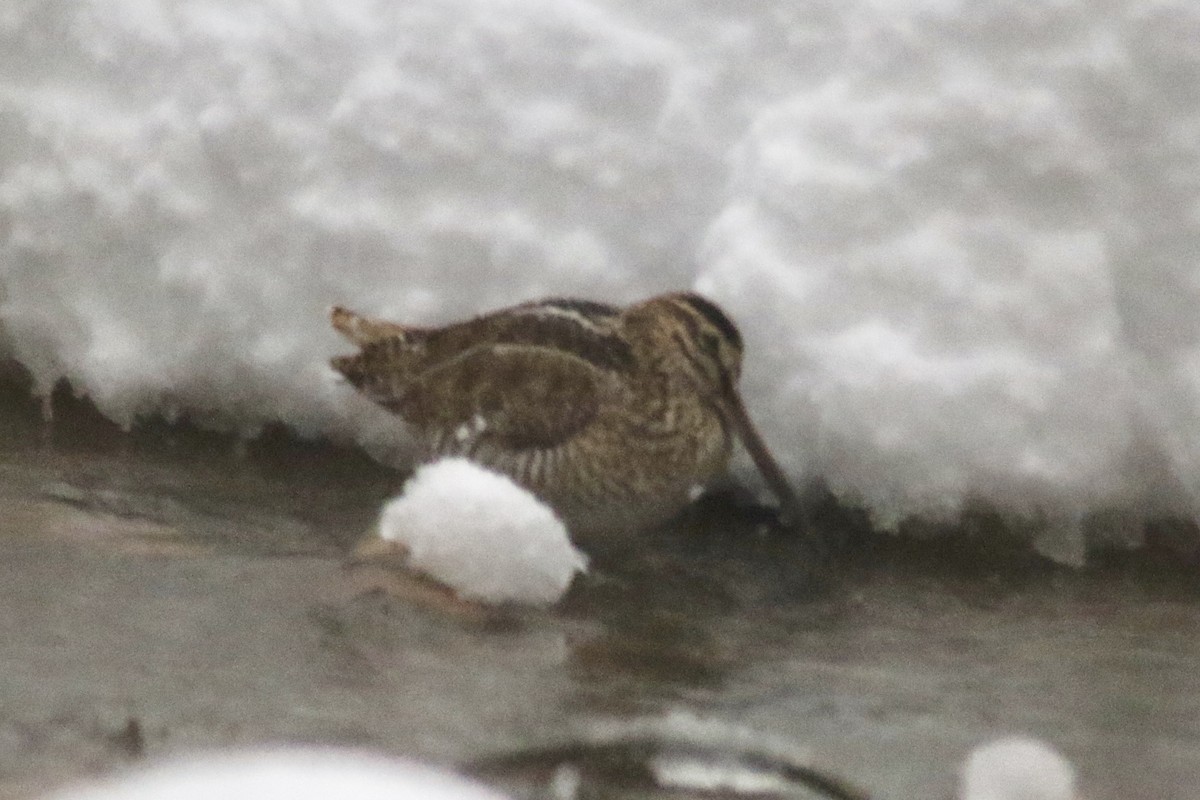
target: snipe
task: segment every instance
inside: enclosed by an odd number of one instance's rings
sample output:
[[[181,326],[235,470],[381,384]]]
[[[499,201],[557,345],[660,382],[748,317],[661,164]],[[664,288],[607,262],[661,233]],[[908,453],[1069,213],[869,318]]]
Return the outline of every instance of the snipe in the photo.
[[[694,293],[661,295],[625,308],[572,299],[551,299],[520,305],[442,327],[414,327],[368,318],[339,307],[332,310],[332,325],[362,349],[358,354],[334,358],[331,365],[362,393],[408,422],[423,443],[426,457],[465,456],[513,478],[550,504],[575,532],[642,528],[678,513],[697,490],[725,469],[735,435],[742,441],[788,516],[795,512],[795,495],[747,414],[737,389],[744,343],[736,326],[718,306]]]

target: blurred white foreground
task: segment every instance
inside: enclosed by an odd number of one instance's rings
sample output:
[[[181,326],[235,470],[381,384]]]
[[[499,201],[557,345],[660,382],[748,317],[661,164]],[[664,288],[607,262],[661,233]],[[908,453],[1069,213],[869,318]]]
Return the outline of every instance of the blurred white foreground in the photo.
[[[970,754],[963,768],[960,783],[960,797],[964,800],[1077,800],[1075,768],[1060,754],[1048,745],[1036,739],[1022,736],[1011,736],[979,747]]]
[[[166,763],[54,794],[46,800],[251,800],[329,800],[334,797],[349,800],[506,800],[506,796],[468,779],[424,765],[353,752],[318,749],[283,749],[197,756]]]

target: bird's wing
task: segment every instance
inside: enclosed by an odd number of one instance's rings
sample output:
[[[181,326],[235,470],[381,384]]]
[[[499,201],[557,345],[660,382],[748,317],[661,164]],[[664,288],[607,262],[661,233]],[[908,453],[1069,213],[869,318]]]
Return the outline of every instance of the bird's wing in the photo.
[[[407,422],[425,430],[439,430],[517,450],[551,448],[570,438],[595,418],[603,389],[614,376],[585,359],[557,349],[531,345],[496,344],[474,347],[408,376],[388,371],[377,350],[388,348],[386,339],[366,346],[361,354],[334,360],[334,366],[371,399],[403,417]],[[364,369],[364,360],[374,361],[374,367]]]

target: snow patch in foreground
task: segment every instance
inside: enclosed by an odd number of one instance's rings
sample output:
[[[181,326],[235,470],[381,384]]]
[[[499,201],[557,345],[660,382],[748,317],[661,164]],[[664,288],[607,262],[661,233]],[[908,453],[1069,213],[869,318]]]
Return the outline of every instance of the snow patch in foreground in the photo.
[[[562,598],[576,573],[586,570],[587,558],[570,543],[566,528],[550,508],[508,478],[462,458],[443,459],[419,468],[400,496],[389,501],[382,510],[378,526],[380,537],[406,548],[410,567],[453,589],[461,598],[496,603],[551,604]]]
[[[216,797],[225,800],[321,800],[338,796],[352,800],[506,800],[507,796],[465,778],[424,765],[358,753],[318,749],[281,750],[210,755],[164,764],[89,786],[73,788],[52,795],[46,800],[211,800]]]

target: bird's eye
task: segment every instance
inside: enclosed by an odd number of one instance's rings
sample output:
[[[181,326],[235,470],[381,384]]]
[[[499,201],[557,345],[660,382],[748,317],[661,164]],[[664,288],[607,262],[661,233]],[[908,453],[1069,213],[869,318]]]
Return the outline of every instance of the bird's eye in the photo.
[[[705,332],[700,336],[701,345],[707,354],[715,358],[719,357],[720,351],[720,339],[716,334],[709,332]]]

